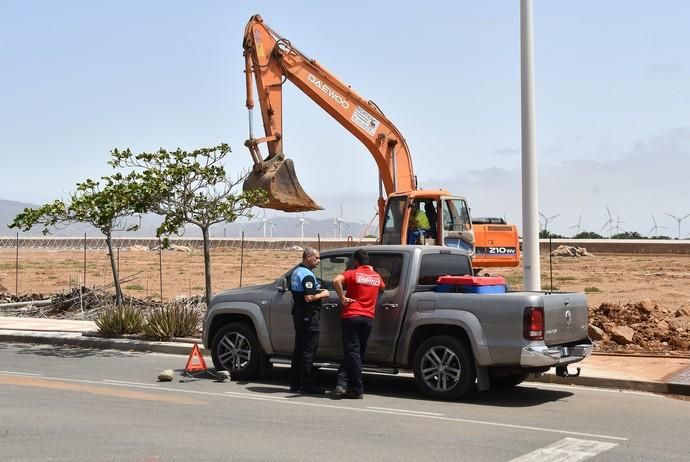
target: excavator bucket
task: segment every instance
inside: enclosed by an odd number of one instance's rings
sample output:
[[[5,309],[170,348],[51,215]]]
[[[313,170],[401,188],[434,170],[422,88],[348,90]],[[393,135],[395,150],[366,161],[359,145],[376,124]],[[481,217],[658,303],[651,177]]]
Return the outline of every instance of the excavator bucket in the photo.
[[[261,166],[257,166],[248,176],[243,185],[243,190],[264,189],[268,195],[268,202],[262,207],[289,212],[303,212],[323,209],[307,195],[302,188],[297,178],[292,160],[275,157],[263,162]]]

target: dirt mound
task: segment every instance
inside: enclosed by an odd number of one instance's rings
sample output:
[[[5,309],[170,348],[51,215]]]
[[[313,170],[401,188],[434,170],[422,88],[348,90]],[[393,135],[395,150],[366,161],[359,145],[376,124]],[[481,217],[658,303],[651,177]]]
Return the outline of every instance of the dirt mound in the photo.
[[[690,309],[682,307],[674,310],[663,308],[649,301],[643,301],[636,303],[630,303],[622,304],[606,302],[595,308],[590,308],[590,335],[595,342],[595,351],[622,352],[690,352]]]

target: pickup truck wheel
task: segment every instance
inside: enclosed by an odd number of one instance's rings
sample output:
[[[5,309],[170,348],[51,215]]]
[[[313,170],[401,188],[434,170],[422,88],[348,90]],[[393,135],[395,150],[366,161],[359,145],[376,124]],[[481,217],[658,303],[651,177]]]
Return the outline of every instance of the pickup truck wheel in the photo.
[[[469,346],[453,337],[443,335],[430,338],[423,342],[416,351],[413,363],[415,380],[422,393],[433,398],[447,400],[454,400],[465,396],[471,392],[475,383],[476,375],[472,354]]]
[[[217,370],[229,370],[232,379],[244,380],[256,376],[263,359],[263,352],[254,331],[247,324],[233,323],[225,326],[218,331],[214,337],[212,345],[212,361]]]

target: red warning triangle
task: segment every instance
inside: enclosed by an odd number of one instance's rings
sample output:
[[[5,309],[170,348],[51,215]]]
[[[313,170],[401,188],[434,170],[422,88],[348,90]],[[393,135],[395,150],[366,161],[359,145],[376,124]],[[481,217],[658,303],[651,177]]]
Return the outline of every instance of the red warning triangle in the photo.
[[[195,372],[206,371],[207,367],[204,360],[199,348],[198,344],[195,343],[193,347],[185,367],[185,372],[190,373]]]

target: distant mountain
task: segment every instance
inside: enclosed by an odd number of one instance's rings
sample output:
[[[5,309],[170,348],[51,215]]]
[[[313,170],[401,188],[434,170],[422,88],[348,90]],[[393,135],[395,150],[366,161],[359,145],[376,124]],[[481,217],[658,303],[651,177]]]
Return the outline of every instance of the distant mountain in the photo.
[[[229,223],[221,223],[213,226],[210,233],[212,237],[239,238],[243,230],[246,237],[264,237],[265,228],[265,237],[284,238],[300,237],[302,228],[299,215],[290,215],[286,214],[282,216],[266,217],[265,226],[260,216],[249,222],[244,221]],[[18,230],[8,227],[15,217],[26,208],[35,208],[39,205],[0,199],[0,236],[13,236]],[[156,230],[161,221],[160,216],[150,214],[140,217],[134,216],[127,219],[127,226],[137,224],[141,227],[136,232],[115,232],[116,237],[148,237],[155,236]],[[329,238],[338,237],[337,230],[334,219],[313,220],[308,218],[304,222],[304,238],[313,238],[319,235],[323,238]],[[75,224],[63,228],[52,230],[51,235],[61,237],[70,237],[83,236],[85,232],[90,237],[100,236],[100,231],[91,226],[82,224]],[[356,240],[363,236],[366,225],[362,223],[341,222],[340,237],[345,238],[351,236]],[[185,232],[186,237],[200,237],[201,233],[195,226],[188,226]],[[23,235],[42,235],[42,227],[37,226]],[[366,232],[370,235],[376,233],[375,227]]]

